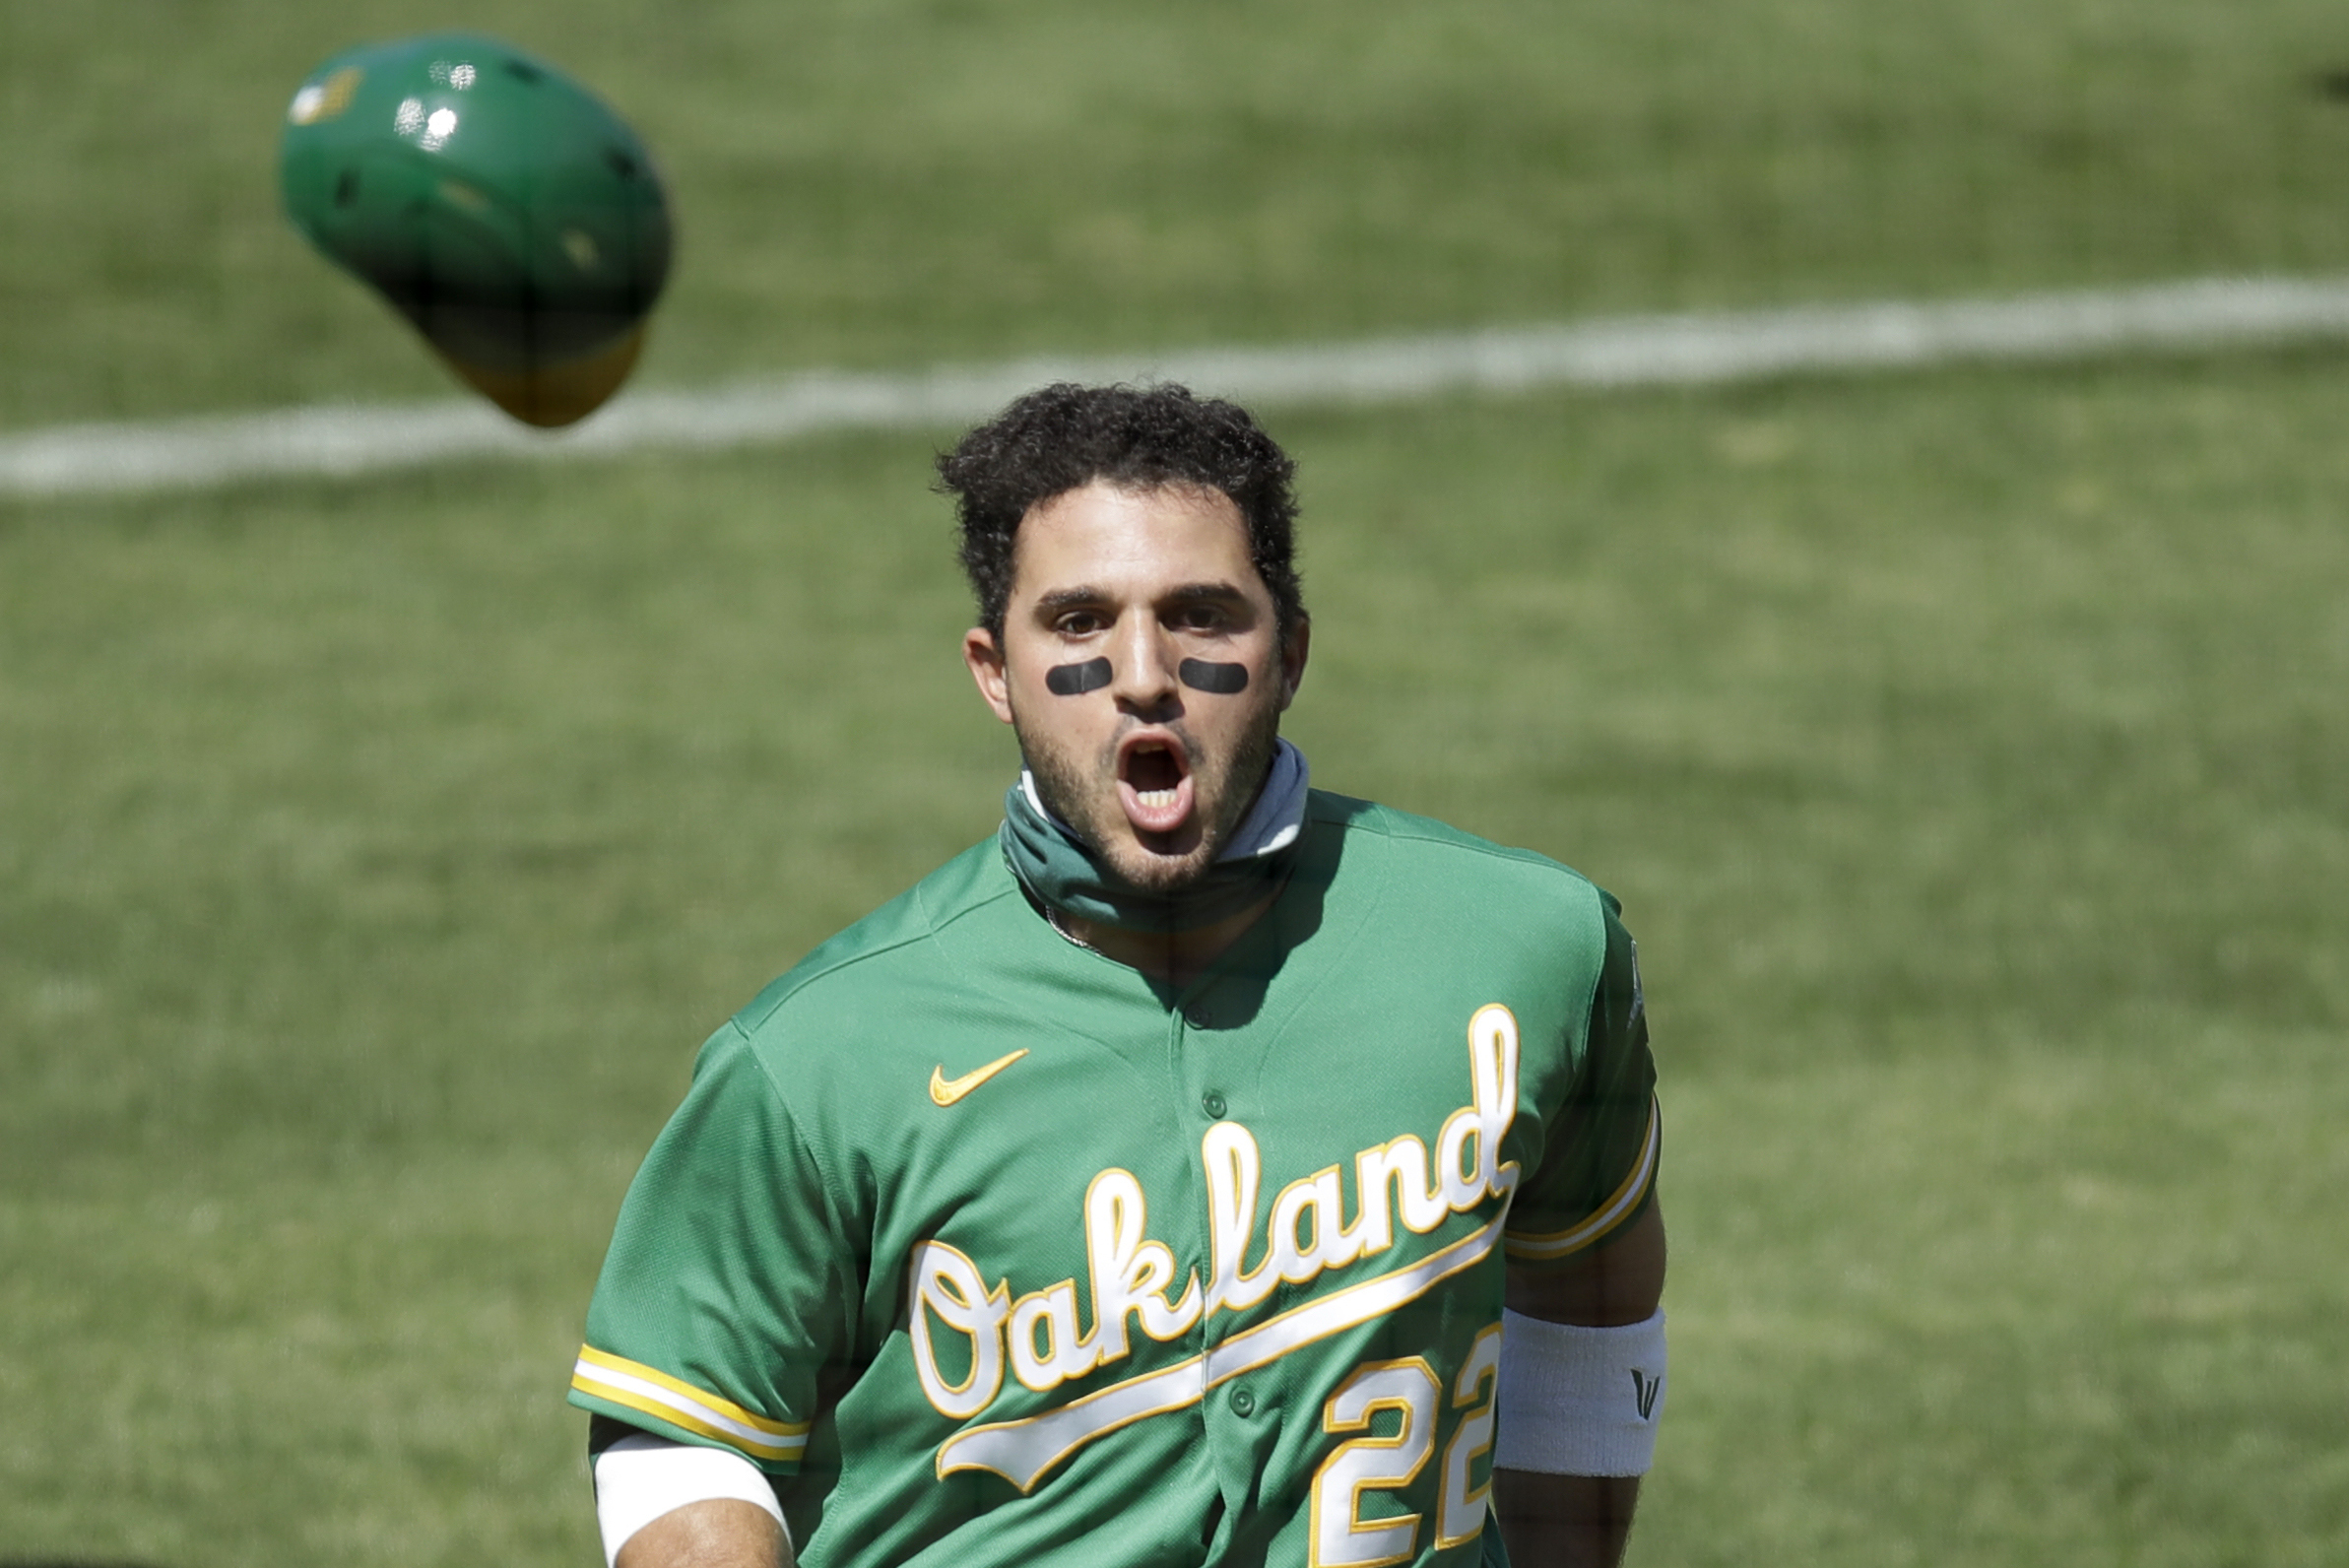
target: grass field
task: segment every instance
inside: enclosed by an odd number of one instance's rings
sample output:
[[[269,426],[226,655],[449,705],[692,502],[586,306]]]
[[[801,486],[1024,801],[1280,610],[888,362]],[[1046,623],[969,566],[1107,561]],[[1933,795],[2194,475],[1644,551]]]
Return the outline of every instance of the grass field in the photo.
[[[2334,695],[2349,677],[2339,360],[2292,358],[2165,368],[1790,387],[1697,400],[1554,401],[1291,424],[1310,480],[1310,580],[1323,629],[1296,730],[1325,779],[1561,854],[1620,890],[1645,941],[1668,1090],[1678,1390],[1641,1546],[1653,1562],[2319,1564],[2349,1540],[2343,1214],[2349,730]],[[707,1027],[813,941],[987,829],[1010,757],[950,657],[962,610],[917,438],[603,472],[451,471],[397,488],[278,490],[12,518],[0,533],[7,751],[0,1325],[0,1548],[172,1563],[584,1561],[591,1549],[562,1373],[616,1198]]]
[[[1292,728],[1323,781],[1561,856],[1620,893],[1642,942],[1664,1079],[1676,1389],[1633,1561],[2076,1568],[2331,1564],[2349,1556],[2349,1061],[2348,360],[2312,353],[1282,417],[1304,470],[1315,662]],[[708,1029],[812,944],[990,829],[1012,757],[952,658],[967,612],[926,465],[943,431],[586,467],[450,467],[385,480],[0,507],[0,1563],[587,1564],[595,1551],[565,1373],[618,1197]],[[593,76],[670,161],[688,245],[647,378],[1459,325],[1679,303],[1985,290],[2252,268],[2349,269],[2349,211],[2323,182],[2349,150],[2349,110],[2313,86],[2349,48],[2336,7],[1961,3],[1923,17],[1781,0],[1728,23],[1647,7],[1196,10],[938,3],[697,8],[683,22],[508,0],[473,17]],[[7,10],[0,115],[19,156],[0,168],[0,426],[444,388],[423,355],[280,227],[268,179],[277,114],[302,69],[337,43],[438,20],[376,4],[337,13],[248,1]]]
[[[1630,308],[2000,291],[2248,271],[2349,271],[2349,216],[2337,172],[2349,157],[2349,101],[2322,89],[2349,62],[2349,21],[2334,0],[1957,1],[1894,12],[1849,0],[1763,0],[1731,8],[1491,0],[1401,7],[1292,0],[1272,13],[1228,0],[1172,8],[1089,0],[705,0],[682,15],[614,0],[495,0],[456,9],[363,0],[325,9],[294,0],[102,0],[92,6],[12,5],[0,18],[0,139],[28,153],[0,163],[0,425],[443,390],[446,379],[357,288],[310,257],[276,212],[275,151],[286,100],[311,65],[345,43],[453,23],[506,34],[585,75],[638,123],[667,164],[682,215],[681,268],[642,373],[687,383],[738,372],[1455,328]]]

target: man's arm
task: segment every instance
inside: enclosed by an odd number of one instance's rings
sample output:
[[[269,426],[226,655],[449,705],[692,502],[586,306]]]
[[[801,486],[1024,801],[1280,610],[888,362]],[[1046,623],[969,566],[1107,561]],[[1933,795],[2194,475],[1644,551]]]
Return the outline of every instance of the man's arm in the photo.
[[[747,1032],[731,1021],[713,1034],[696,1060],[692,1085],[630,1182],[590,1308],[568,1399],[588,1412],[598,1528],[611,1563],[642,1534],[647,1539],[629,1556],[638,1568],[662,1568],[669,1556],[652,1548],[668,1535],[679,1564],[789,1563],[762,1533],[735,1544],[761,1549],[750,1557],[724,1555],[730,1534],[669,1520],[667,1533],[651,1529],[689,1504],[739,1501],[781,1525],[776,1490],[795,1474],[816,1416],[821,1369],[838,1362],[860,1264],[849,1222],[831,1205],[832,1189]]]
[[[1558,1475],[1496,1468],[1493,1479],[1493,1506],[1515,1568],[1616,1568],[1622,1557],[1638,1496],[1639,1477]],[[1507,1287],[1508,1307],[1521,1315],[1558,1323],[1606,1328],[1643,1323],[1658,1311],[1665,1273],[1666,1245],[1660,1204],[1654,1202],[1617,1237],[1554,1271],[1511,1270]]]
[[[769,1515],[753,1504],[732,1499],[711,1499],[685,1505],[657,1518],[630,1536],[619,1552],[613,1568],[795,1568],[796,1558],[783,1532]]]

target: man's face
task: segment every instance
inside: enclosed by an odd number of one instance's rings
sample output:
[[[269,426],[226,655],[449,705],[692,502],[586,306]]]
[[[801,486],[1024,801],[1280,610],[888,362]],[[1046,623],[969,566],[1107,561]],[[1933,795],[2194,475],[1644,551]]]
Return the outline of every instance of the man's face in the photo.
[[[1118,877],[1143,891],[1172,891],[1204,875],[1251,807],[1273,751],[1278,723],[1302,677],[1308,637],[1301,622],[1281,647],[1272,598],[1252,564],[1245,521],[1229,496],[1190,486],[1129,490],[1096,482],[1041,502],[1023,517],[1015,537],[1014,573],[1001,645],[981,627],[967,633],[963,652],[982,694],[999,717],[1013,726],[1045,806],[1083,838]]]

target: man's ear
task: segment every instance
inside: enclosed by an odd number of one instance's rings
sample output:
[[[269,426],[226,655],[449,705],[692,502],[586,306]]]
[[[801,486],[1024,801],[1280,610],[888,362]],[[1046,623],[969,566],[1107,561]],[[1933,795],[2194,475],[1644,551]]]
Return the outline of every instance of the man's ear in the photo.
[[[1294,700],[1301,686],[1309,652],[1310,634],[1310,620],[1300,614],[1290,629],[1281,651],[1280,661],[1282,686],[1281,710],[1285,711]]]
[[[978,626],[967,631],[961,645],[964,660],[982,698],[1001,721],[1008,724],[1012,722],[1012,712],[1009,697],[1007,672],[1003,652],[997,639],[986,627]]]

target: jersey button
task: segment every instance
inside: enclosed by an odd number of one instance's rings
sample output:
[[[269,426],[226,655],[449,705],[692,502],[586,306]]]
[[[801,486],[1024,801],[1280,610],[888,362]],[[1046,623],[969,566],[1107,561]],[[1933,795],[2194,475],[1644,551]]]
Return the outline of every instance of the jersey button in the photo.
[[[1255,1402],[1251,1393],[1245,1388],[1235,1388],[1228,1398],[1229,1408],[1238,1416],[1245,1417],[1254,1413]]]
[[[1204,1005],[1195,1005],[1186,1012],[1187,1022],[1195,1029],[1207,1029],[1212,1027],[1213,1017],[1212,1011]]]
[[[1209,1090],[1203,1095],[1201,1103],[1203,1111],[1210,1120],[1221,1120],[1227,1113],[1228,1107],[1224,1096],[1217,1091]]]

